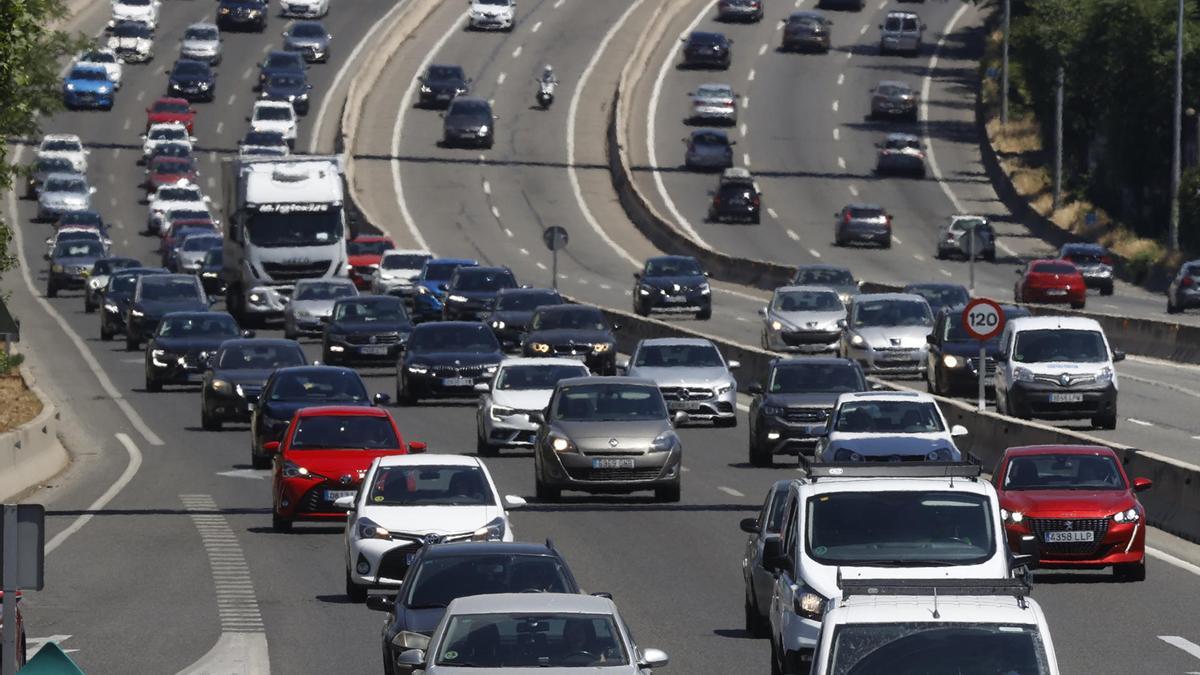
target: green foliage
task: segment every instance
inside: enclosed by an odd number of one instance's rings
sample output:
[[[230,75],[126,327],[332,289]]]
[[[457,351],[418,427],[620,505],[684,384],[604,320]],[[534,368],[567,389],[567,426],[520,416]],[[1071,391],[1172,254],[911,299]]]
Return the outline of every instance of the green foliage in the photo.
[[[14,369],[18,368],[24,361],[24,354],[13,353],[7,356],[0,350],[0,375],[7,375]]]
[[[1200,168],[1192,168],[1185,171],[1182,176],[1180,190],[1180,243],[1183,250],[1200,251]]]

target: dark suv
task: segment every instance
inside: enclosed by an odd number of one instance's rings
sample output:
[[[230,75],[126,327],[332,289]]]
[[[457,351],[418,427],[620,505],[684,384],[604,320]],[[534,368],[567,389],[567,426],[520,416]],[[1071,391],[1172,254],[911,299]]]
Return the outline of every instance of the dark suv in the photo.
[[[267,0],[220,0],[217,11],[217,26],[221,31],[230,30],[249,30],[257,32],[261,32],[266,28],[269,9]]]
[[[945,396],[968,394],[977,392],[980,342],[967,334],[962,322],[962,306],[944,308],[937,313],[932,331],[928,338],[928,366],[926,373],[928,391],[932,393]],[[998,337],[983,343],[986,351],[985,368],[985,386],[991,388],[996,366],[994,356],[999,347]],[[1006,322],[1016,318],[1031,315],[1028,309],[1012,305],[1001,305]]]
[[[503,289],[517,288],[518,284],[511,270],[506,267],[461,267],[455,270],[447,284],[443,307],[443,321],[464,320],[479,320],[490,313],[495,304],[497,293]]]
[[[806,357],[802,358],[775,358],[769,364],[765,384],[751,384],[748,391],[753,395],[749,412],[749,462],[755,466],[770,466],[774,455],[784,454],[797,455],[801,453],[812,454],[820,437],[824,432],[828,418],[839,396],[844,393],[867,391],[868,385],[860,366],[851,359],[827,357]]]
[[[718,222],[737,221],[759,224],[761,209],[761,191],[748,170],[741,168],[731,168],[724,170],[716,191],[712,195],[712,201],[708,214],[708,221]]]
[[[711,290],[706,273],[695,258],[688,256],[659,256],[648,259],[642,271],[634,273],[635,285],[632,292],[634,313],[646,317],[653,311],[675,312],[695,312],[698,319],[705,320],[710,318],[712,309]]]

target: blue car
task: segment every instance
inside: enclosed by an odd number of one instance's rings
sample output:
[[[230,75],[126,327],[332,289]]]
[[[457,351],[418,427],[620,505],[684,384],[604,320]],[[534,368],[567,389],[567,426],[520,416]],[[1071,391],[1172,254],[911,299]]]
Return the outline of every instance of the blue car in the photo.
[[[438,258],[429,260],[423,266],[420,274],[415,282],[416,292],[413,297],[412,320],[416,322],[442,320],[443,304],[446,293],[446,286],[454,271],[460,267],[475,267],[479,265],[478,261],[471,259]]]
[[[109,78],[107,71],[101,64],[84,64],[74,65],[64,79],[63,88],[64,105],[69,109],[88,108],[99,108],[110,111],[113,106],[115,85]]]

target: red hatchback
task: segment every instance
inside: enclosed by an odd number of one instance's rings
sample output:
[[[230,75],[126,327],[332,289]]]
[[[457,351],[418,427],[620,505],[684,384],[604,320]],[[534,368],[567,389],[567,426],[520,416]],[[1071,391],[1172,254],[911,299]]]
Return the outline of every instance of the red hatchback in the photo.
[[[391,238],[385,236],[371,235],[360,235],[347,242],[347,247],[350,269],[350,277],[360,290],[368,288],[371,283],[371,277],[374,271],[378,266],[384,252],[395,248],[395,244]]]
[[[1019,277],[1014,289],[1014,300],[1019,303],[1029,302],[1044,303],[1069,303],[1072,308],[1081,309],[1085,308],[1087,290],[1084,278],[1077,267],[1069,261],[1053,259],[1031,260],[1024,269],[1016,272]]]
[[[1145,478],[1128,479],[1116,452],[1104,446],[1048,446],[1015,447],[1007,449],[994,475],[1010,549],[1019,551],[1022,536],[1034,535],[1040,551],[1040,566],[1081,569],[1111,567],[1118,580],[1140,581],[1145,579],[1145,511],[1134,493],[1150,489],[1153,482]]]
[[[389,413],[378,407],[316,406],[303,408],[296,412],[281,442],[272,441],[264,444],[264,450],[274,455],[272,473],[273,518],[272,525],[276,531],[288,531],[295,520],[345,520],[346,512],[333,506],[339,497],[354,495],[373,460],[381,456],[423,452],[426,446],[420,442],[403,443],[400,431]]]
[[[195,117],[195,111],[186,99],[172,97],[162,97],[146,108],[147,118],[147,130],[154,124],[170,122],[178,122],[185,125],[189,134],[193,133]]]
[[[154,158],[145,171],[146,179],[144,186],[148,194],[165,185],[172,185],[181,181],[196,182],[199,175],[194,159],[190,157],[180,157],[160,156]]]

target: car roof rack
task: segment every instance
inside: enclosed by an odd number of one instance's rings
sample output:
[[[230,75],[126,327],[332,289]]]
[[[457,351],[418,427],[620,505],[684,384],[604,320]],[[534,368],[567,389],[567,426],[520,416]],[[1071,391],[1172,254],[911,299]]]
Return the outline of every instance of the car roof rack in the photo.
[[[812,458],[801,455],[799,461],[800,467],[812,481],[821,478],[955,478],[978,479],[983,471],[982,461],[971,453],[963,453],[963,460],[956,462],[923,461],[919,462],[815,462]]]
[[[1016,598],[1021,602],[1032,593],[1032,584],[1027,575],[995,579],[843,579],[839,568],[837,583],[844,599],[855,596],[1007,596]]]

